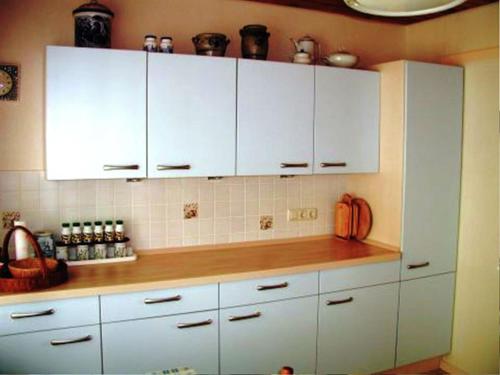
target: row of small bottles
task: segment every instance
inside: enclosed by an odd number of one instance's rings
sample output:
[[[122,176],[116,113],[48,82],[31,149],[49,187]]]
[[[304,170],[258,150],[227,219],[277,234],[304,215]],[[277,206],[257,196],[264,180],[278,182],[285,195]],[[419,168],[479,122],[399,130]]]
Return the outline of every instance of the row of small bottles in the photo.
[[[113,221],[105,221],[105,225],[103,229],[102,221],[95,221],[93,228],[91,222],[84,222],[83,227],[83,232],[79,222],[74,222],[70,227],[70,223],[62,223],[61,234],[61,242],[66,245],[75,244],[73,245],[83,244],[87,244],[109,242],[107,243],[123,241],[125,240],[124,224],[122,220],[116,220],[116,226],[113,225]]]

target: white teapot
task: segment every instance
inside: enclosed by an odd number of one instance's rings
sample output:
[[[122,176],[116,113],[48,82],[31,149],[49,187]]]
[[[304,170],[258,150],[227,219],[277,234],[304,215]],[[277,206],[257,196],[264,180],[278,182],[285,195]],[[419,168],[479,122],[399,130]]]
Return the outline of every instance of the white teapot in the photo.
[[[301,52],[309,54],[310,57],[313,63],[316,59],[317,54],[318,56],[319,44],[312,37],[308,36],[305,36],[297,40],[292,39],[294,38],[289,39],[292,41],[297,53],[301,53]]]

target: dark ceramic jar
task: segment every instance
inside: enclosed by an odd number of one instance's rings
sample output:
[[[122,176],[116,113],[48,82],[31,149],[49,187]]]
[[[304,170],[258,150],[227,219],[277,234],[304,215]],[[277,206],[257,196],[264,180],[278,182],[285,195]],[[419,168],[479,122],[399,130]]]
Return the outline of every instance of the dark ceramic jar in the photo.
[[[240,30],[241,42],[241,47],[243,59],[244,58],[262,60],[266,60],[268,52],[268,42],[270,34],[267,30],[267,27],[263,25],[246,25]]]
[[[111,21],[114,14],[110,9],[103,5],[97,3],[97,0],[92,0],[88,3],[86,3],[77,8],[72,12],[75,20],[75,46],[80,47],[109,48],[111,47]]]
[[[196,53],[197,55],[220,56],[225,56],[226,48],[230,41],[224,34],[218,33],[201,33],[192,38],[192,41],[195,47]]]

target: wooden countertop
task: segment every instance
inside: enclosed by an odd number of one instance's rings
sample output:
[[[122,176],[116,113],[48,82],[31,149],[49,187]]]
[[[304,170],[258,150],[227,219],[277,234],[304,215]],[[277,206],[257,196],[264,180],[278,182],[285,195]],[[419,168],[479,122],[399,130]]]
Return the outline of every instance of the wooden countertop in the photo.
[[[314,271],[379,262],[391,261],[400,259],[400,252],[396,249],[354,241],[346,241],[324,236],[290,240],[272,241],[260,241],[236,244],[208,246],[139,252],[138,260],[133,262],[85,266],[70,267],[69,281],[63,285],[37,292],[13,294],[0,294],[0,305],[66,298],[108,294],[215,283]]]

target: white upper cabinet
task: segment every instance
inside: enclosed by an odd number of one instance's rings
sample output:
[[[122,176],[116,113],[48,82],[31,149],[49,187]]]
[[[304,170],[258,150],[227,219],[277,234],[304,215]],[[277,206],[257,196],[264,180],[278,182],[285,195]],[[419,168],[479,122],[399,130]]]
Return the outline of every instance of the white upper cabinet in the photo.
[[[314,66],[249,60],[238,60],[238,94],[237,105],[238,109],[237,132],[237,175],[259,175],[312,174],[313,150],[314,85]]]
[[[315,70],[315,114],[314,137],[314,174],[378,172],[379,163],[379,104],[380,78],[377,72],[317,66]]]
[[[461,167],[462,125],[463,68],[413,62],[406,62],[406,110],[404,166],[402,249],[402,279],[411,279],[455,270],[458,236],[458,223]]]
[[[236,118],[236,59],[199,56],[160,54],[148,54],[148,177],[235,176]]]
[[[146,53],[141,51],[132,51],[63,47],[47,47],[46,76],[46,164],[47,178],[56,180],[146,177]]]

